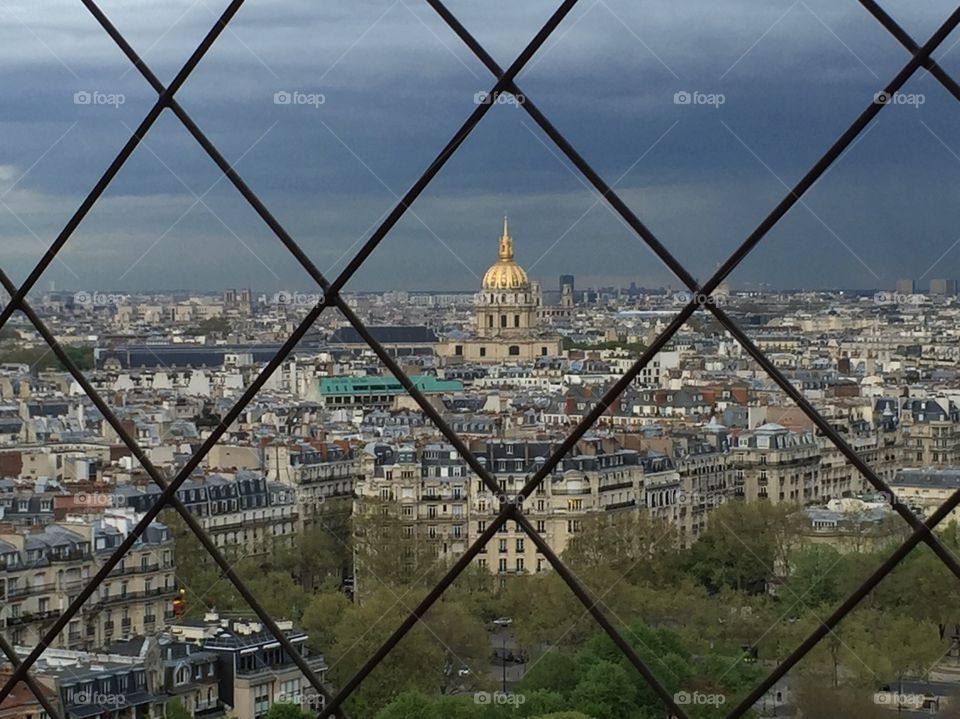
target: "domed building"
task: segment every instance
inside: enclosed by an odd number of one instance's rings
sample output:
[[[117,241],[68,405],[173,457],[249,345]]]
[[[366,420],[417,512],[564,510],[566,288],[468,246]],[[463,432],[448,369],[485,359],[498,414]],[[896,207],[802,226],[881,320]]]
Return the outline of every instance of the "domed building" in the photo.
[[[488,269],[483,278],[481,289],[476,298],[476,327],[478,336],[507,338],[524,336],[537,327],[537,311],[542,303],[539,285],[530,282],[526,273],[515,261],[513,241],[508,232],[507,218],[504,218],[503,232],[499,244],[498,261]]]
[[[509,231],[507,219],[504,218],[502,235],[499,240],[498,259],[485,273],[479,292],[476,296],[475,337],[447,343],[439,348],[439,352],[450,362],[508,362],[512,360],[530,360],[539,356],[558,355],[562,352],[558,335],[544,333],[539,326],[538,315],[542,306],[542,295],[539,283],[530,281],[525,270],[514,260],[514,243]]]

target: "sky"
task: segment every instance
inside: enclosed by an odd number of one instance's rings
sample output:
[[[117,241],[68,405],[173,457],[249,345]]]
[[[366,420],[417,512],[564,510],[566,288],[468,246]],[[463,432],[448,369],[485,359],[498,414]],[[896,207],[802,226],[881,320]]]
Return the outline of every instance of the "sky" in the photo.
[[[855,0],[581,0],[518,77],[517,84],[669,249],[702,282],[752,231],[910,58],[909,54]],[[248,0],[178,93],[179,102],[325,275],[335,277],[475,108],[475,97],[495,84],[490,73],[423,0]],[[578,287],[618,284],[679,287],[679,282],[621,221],[517,103],[495,105],[345,289],[474,290],[496,255],[502,216],[508,214],[518,262],[550,289],[562,272],[576,275]],[[892,288],[897,278],[960,277],[960,104],[922,70],[729,278],[734,288]],[[0,0],[0,266],[17,282],[26,277],[151,107],[157,96],[78,0]],[[40,280],[36,290],[122,291],[251,287],[259,291],[313,288],[311,280],[169,110],[161,116]],[[102,0],[100,7],[164,83],[169,82],[226,6],[224,0]],[[449,0],[448,7],[505,68],[559,5],[559,0]],[[883,7],[922,45],[954,8],[948,1],[882,0]],[[933,56],[960,80],[960,31],[953,32]]]

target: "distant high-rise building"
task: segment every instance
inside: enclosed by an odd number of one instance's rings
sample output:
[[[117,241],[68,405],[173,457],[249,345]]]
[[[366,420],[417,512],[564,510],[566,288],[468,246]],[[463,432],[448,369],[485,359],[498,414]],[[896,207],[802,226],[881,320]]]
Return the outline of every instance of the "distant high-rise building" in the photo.
[[[915,281],[912,279],[898,279],[896,283],[896,293],[899,294],[910,295],[915,293]]]
[[[955,296],[957,293],[957,281],[953,279],[931,279],[929,285],[929,294],[933,296]]]
[[[569,286],[571,294],[575,291],[575,280],[574,275],[568,274],[564,274],[559,276],[559,288],[562,294],[565,286]]]

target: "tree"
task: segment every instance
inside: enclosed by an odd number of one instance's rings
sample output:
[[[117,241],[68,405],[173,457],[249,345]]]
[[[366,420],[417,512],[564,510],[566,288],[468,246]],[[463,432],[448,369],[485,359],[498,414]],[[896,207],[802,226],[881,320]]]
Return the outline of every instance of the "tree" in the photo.
[[[635,677],[629,675],[621,665],[610,661],[602,660],[588,667],[572,693],[572,702],[576,707],[595,719],[627,719],[638,716]]]
[[[350,698],[350,713],[359,716],[373,716],[395,696],[405,691],[417,691],[428,694],[437,694],[448,680],[445,674],[445,649],[419,621],[394,648]],[[330,676],[335,685],[341,685],[352,677],[385,640],[407,613],[406,605],[386,591],[369,596],[361,605],[353,605],[344,613],[334,629],[335,639],[329,651]]]
[[[441,578],[446,563],[438,559],[438,542],[427,537],[425,527],[404,522],[396,515],[396,504],[370,499],[365,501],[362,513],[354,517],[353,523],[356,563],[361,582],[361,602],[364,592],[379,584],[406,586],[413,584],[432,586]]]
[[[172,699],[166,703],[164,715],[166,719],[192,719],[192,714],[185,709],[179,699]]]
[[[709,519],[708,527],[686,556],[685,569],[713,592],[725,587],[755,593],[765,592],[770,576],[783,571],[788,564],[788,559],[800,537],[796,506],[789,504],[774,504],[760,502],[755,504],[727,503],[714,510]]]
[[[328,588],[327,591],[316,593],[312,596],[302,616],[301,623],[309,638],[308,642],[312,650],[322,653],[327,653],[335,639],[334,629],[351,605],[346,596],[336,588]]]
[[[288,703],[280,702],[272,705],[266,715],[266,719],[311,719],[314,715],[301,709],[298,705]]]
[[[564,696],[568,695],[578,682],[579,676],[578,666],[572,657],[555,650],[547,652],[532,663],[524,675],[519,686],[520,690],[525,693],[541,690],[557,693]]]
[[[582,530],[573,537],[564,553],[564,560],[577,575],[602,567],[620,577],[643,578],[647,581],[661,583],[669,577],[675,580],[678,565],[676,561],[678,534],[675,526],[667,521],[653,518],[648,513],[624,513],[604,514],[584,520]]]
[[[839,576],[843,569],[839,552],[828,545],[816,544],[801,548],[792,558],[790,571],[787,581],[788,597],[794,601],[801,601],[805,606],[817,607],[823,605],[833,605],[842,600],[839,588]]]

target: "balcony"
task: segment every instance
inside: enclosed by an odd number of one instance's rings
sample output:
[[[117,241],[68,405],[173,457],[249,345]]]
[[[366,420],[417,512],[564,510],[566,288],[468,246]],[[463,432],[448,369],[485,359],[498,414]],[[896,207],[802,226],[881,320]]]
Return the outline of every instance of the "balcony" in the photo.
[[[49,554],[47,558],[48,558],[50,562],[58,562],[73,561],[92,558],[90,552],[77,549],[73,549],[67,551]]]
[[[107,575],[111,577],[116,576],[132,575],[150,573],[156,572],[160,570],[161,566],[159,562],[142,565],[144,564],[133,565],[120,565],[115,568]]]
[[[156,615],[144,615],[143,621],[145,625],[154,625],[157,619]]]
[[[68,632],[68,640],[71,644],[76,643],[81,641],[83,635],[80,631],[72,630]]]
[[[61,610],[45,610],[34,612],[24,612],[19,616],[7,618],[7,623],[9,626],[26,624],[54,619],[58,618],[62,614]]]

